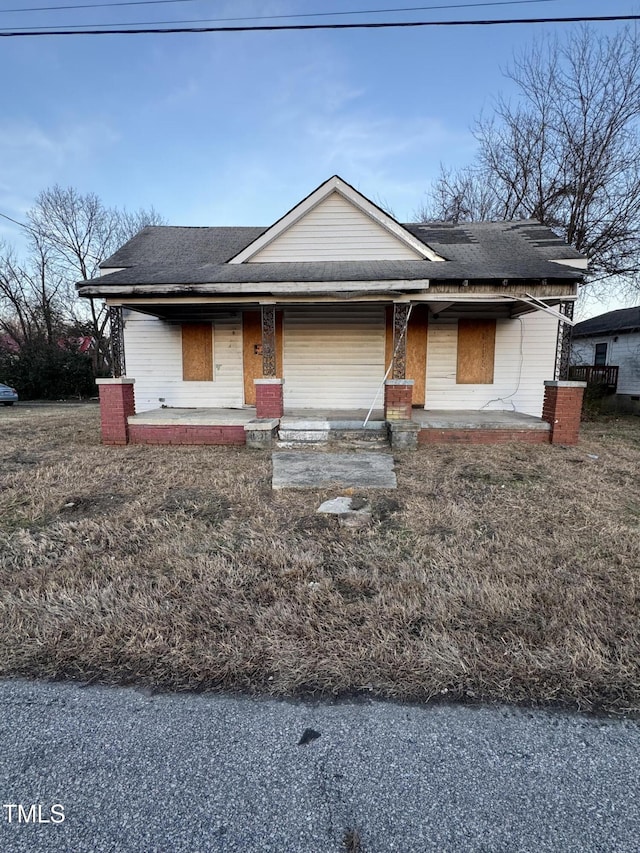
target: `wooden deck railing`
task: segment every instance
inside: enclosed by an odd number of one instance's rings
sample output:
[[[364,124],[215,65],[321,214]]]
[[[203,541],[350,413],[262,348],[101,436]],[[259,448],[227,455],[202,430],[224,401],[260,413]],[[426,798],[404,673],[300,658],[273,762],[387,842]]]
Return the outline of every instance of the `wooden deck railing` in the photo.
[[[569,379],[573,381],[585,381],[589,385],[595,385],[606,386],[610,391],[615,391],[617,387],[619,366],[582,366],[571,366],[569,370]]]

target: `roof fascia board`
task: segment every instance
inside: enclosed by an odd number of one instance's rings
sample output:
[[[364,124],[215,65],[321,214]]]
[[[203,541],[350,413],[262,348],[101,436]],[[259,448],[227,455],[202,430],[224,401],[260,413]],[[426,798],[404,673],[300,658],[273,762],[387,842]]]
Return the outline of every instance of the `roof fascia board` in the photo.
[[[589,262],[588,258],[572,258],[570,259],[549,259],[549,262],[557,264],[576,268],[577,269],[587,270]]]
[[[226,263],[233,264],[245,263],[253,257],[334,192],[338,193],[390,233],[426,260],[441,262],[446,260],[416,238],[399,223],[339,177],[334,176],[320,186],[277,221],[260,236]]]
[[[107,275],[125,270],[127,267],[104,267],[100,266],[99,271],[97,277],[100,278]]]
[[[327,292],[355,291],[371,289],[372,282],[360,281],[316,282],[254,282],[243,284],[198,284],[190,285],[186,294],[184,285],[171,284],[155,285],[109,285],[108,289],[98,284],[83,286],[78,289],[79,296],[107,298],[123,294],[130,295],[154,295],[165,298],[173,295],[216,296],[241,296],[256,293],[276,294],[286,287],[288,293],[297,288],[303,294],[312,290]],[[384,280],[375,283],[380,290],[417,291],[427,290],[429,286],[429,279],[418,280]]]
[[[271,304],[281,307],[285,307],[298,304],[310,305],[321,304],[339,304],[363,302],[384,303],[393,304],[397,299],[397,294],[388,293],[366,293],[353,297],[342,295],[322,295],[290,294],[282,296],[275,296],[267,301],[258,294],[251,296],[239,296],[234,298],[224,297],[211,297],[204,299],[162,299],[162,305],[192,305],[199,304],[209,306],[213,305],[247,307],[254,307],[263,304]],[[106,305],[110,307],[127,307],[134,311],[136,305],[158,305],[158,299],[150,297],[138,298],[122,295],[118,297],[106,299]],[[412,294],[410,300],[415,301]]]
[[[640,327],[637,326],[633,327],[627,327],[614,329],[590,331],[585,332],[578,330],[574,332],[573,337],[576,338],[590,337],[592,338],[607,337],[609,338],[629,334],[635,334],[640,332]]]

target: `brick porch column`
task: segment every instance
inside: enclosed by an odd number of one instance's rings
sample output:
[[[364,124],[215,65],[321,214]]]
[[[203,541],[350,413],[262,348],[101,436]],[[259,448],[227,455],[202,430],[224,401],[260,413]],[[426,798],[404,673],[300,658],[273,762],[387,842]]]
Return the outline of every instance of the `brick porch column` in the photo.
[[[545,389],[542,418],[551,425],[550,440],[552,444],[575,445],[578,441],[583,395],[586,382],[568,381],[544,381]]]
[[[272,378],[254,379],[256,390],[256,419],[270,419],[283,417],[284,412],[283,397],[283,391],[284,379]]]
[[[119,378],[102,378],[95,380],[99,388],[102,443],[108,445],[126,445],[129,439],[128,416],[135,414],[134,379],[125,377]]]
[[[400,379],[385,380],[384,403],[384,416],[385,420],[411,420],[412,412],[412,400],[414,380]]]

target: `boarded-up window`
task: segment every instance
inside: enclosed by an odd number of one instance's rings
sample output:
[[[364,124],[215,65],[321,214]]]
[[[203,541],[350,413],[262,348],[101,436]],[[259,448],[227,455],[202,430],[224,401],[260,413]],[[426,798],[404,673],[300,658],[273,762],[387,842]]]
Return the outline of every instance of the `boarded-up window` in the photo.
[[[496,328],[496,321],[492,319],[479,320],[462,319],[458,321],[457,360],[457,384],[491,384],[494,380],[495,342]]]
[[[213,381],[213,328],[211,323],[190,323],[182,325],[182,355],[183,381]]]

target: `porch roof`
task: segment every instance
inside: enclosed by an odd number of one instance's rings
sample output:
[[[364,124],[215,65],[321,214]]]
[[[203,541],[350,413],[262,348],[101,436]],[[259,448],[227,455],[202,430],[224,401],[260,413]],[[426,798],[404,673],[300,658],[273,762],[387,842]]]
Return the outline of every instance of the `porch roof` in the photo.
[[[117,304],[126,309],[153,316],[170,323],[211,322],[238,317],[243,310],[257,310],[262,304],[258,299],[241,302],[231,299],[227,301],[186,301],[178,299],[162,302],[152,298],[142,299],[109,299],[109,304]],[[442,294],[435,294],[430,298],[423,294],[408,299],[415,307],[424,306],[435,319],[487,318],[507,319],[542,309],[528,300],[524,294],[519,297],[511,296],[495,297],[490,299],[454,297],[450,298]],[[393,294],[387,294],[387,298],[377,298],[370,294],[364,294],[369,297],[364,301],[355,294],[349,298],[324,300],[320,303],[313,300],[306,301],[293,297],[276,301],[273,306],[281,309],[289,307],[315,309],[325,309],[330,306],[336,310],[341,306],[349,308],[358,303],[364,306],[393,304]],[[546,299],[544,303],[553,309],[561,302],[574,296],[565,295]]]

